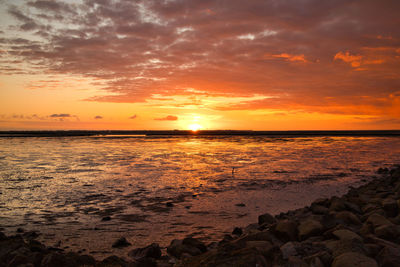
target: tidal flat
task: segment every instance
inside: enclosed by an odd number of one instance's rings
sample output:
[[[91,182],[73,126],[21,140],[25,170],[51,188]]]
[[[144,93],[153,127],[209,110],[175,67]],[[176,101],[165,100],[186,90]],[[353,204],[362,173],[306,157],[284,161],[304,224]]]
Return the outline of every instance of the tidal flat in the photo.
[[[389,168],[400,162],[400,138],[393,136],[310,136],[304,137],[270,136],[161,136],[118,136],[65,136],[61,137],[40,137],[2,138],[0,164],[1,185],[0,204],[0,226],[6,235],[14,235],[18,229],[25,232],[38,231],[37,241],[58,249],[91,254],[97,261],[114,254],[126,258],[133,247],[144,247],[152,243],[158,243],[164,254],[172,239],[181,240],[189,236],[207,244],[220,241],[226,235],[231,234],[234,227],[244,227],[257,221],[259,215],[266,213],[275,215],[309,205],[316,199],[343,195],[351,187],[363,185],[376,178],[377,168]],[[111,245],[123,236],[132,246],[117,248]]]

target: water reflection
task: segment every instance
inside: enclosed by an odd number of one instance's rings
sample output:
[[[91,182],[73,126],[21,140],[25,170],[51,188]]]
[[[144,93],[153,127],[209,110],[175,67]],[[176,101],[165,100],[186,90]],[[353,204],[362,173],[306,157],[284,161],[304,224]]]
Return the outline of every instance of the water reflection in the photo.
[[[63,245],[75,249],[85,247],[102,255],[113,252],[110,245],[114,239],[123,233],[136,247],[155,242],[166,245],[170,240],[191,234],[209,240],[217,240],[234,226],[243,225],[256,221],[257,215],[263,212],[275,213],[307,204],[314,198],[343,193],[347,187],[364,181],[376,168],[400,162],[400,139],[391,137],[323,137],[301,138],[239,137],[203,137],[193,136],[153,138],[136,136],[115,138],[99,137],[24,138],[0,139],[0,189],[0,226],[9,231],[21,226],[43,232],[42,239],[61,240]]]

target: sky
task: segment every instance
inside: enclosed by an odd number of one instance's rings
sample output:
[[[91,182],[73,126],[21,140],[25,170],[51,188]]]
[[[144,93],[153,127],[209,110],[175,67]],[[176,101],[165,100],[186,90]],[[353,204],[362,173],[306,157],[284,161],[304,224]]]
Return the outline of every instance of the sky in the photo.
[[[93,130],[112,129],[131,130],[181,129],[286,130],[346,130],[369,129],[400,129],[400,0],[214,0],[64,0],[0,0],[0,130],[31,130],[82,129]]]

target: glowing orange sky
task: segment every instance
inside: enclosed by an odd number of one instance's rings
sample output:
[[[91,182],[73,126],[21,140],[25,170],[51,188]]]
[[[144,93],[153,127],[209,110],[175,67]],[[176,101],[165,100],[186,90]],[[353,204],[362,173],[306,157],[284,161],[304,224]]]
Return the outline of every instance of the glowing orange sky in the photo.
[[[368,129],[400,129],[400,1],[305,0],[269,1],[148,0],[136,1],[73,0],[69,1],[29,0],[0,1],[0,130],[26,129],[219,129],[287,130]]]

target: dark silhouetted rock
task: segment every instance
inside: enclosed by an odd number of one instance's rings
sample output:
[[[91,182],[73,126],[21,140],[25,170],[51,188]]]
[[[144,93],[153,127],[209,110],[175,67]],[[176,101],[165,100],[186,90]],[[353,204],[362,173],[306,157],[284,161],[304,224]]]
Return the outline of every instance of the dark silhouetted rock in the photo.
[[[111,219],[111,217],[109,216],[105,216],[107,217],[103,217],[102,220],[103,221],[110,221]]]
[[[345,253],[335,258],[332,264],[332,267],[378,267],[378,266],[377,262],[373,259],[362,254],[353,252],[348,252],[350,253]]]
[[[300,240],[304,240],[312,236],[314,236],[319,234],[322,232],[323,228],[322,224],[318,221],[310,219],[308,219],[304,221],[299,224],[298,229],[299,238]]]
[[[285,241],[296,241],[297,239],[298,232],[297,227],[297,223],[291,220],[290,220],[284,219],[286,220],[280,220],[276,225],[274,231],[275,235],[279,238]]]
[[[148,257],[149,258],[159,259],[161,256],[161,250],[158,244],[156,243],[152,243],[151,245],[141,248],[133,249],[135,250],[130,251],[128,255],[131,257],[135,259],[146,258]]]
[[[112,244],[112,247],[116,248],[120,248],[129,246],[132,244],[128,242],[125,237],[122,237],[118,239]]]
[[[385,267],[399,266],[400,264],[400,247],[393,247],[385,246],[380,252],[377,257],[378,263],[379,261],[380,266]]]
[[[270,214],[268,213],[267,213],[260,215],[258,218],[258,223],[259,225],[266,224],[272,224],[276,222],[275,218]]]
[[[243,234],[243,232],[241,228],[237,227],[236,226],[232,232],[232,235],[236,235],[239,236]]]

